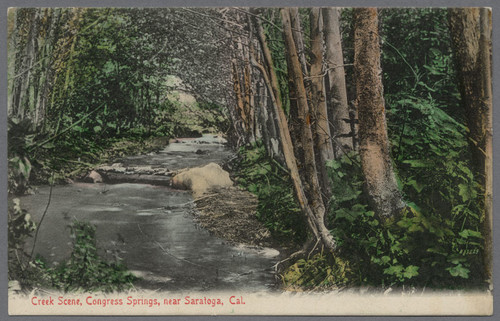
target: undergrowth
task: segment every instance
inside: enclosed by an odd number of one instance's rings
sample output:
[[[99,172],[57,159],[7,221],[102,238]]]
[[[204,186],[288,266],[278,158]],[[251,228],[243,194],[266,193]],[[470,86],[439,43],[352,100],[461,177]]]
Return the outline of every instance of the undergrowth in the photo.
[[[8,268],[9,280],[16,280],[20,282],[22,288],[28,291],[36,287],[57,289],[66,292],[94,292],[98,291],[109,292],[118,291],[130,288],[137,278],[128,272],[124,264],[120,261],[110,262],[105,261],[99,256],[95,237],[96,227],[86,222],[74,221],[71,226],[71,236],[73,240],[73,247],[70,258],[55,267],[49,267],[43,257],[39,256],[32,258],[24,249],[24,241],[36,230],[36,226],[27,212],[21,208],[19,199],[14,199],[9,211],[9,245]]]
[[[236,182],[258,197],[257,217],[270,231],[274,238],[284,245],[293,245],[302,244],[307,236],[306,224],[303,218],[300,208],[295,200],[293,188],[286,170],[278,163],[267,156],[265,149],[261,144],[254,144],[253,146],[247,147],[242,147],[239,151],[238,158],[235,162],[235,170]]]
[[[407,206],[396,221],[384,224],[379,220],[370,206],[364,188],[364,180],[358,153],[352,152],[337,160],[331,160],[327,164],[331,180],[332,196],[326,223],[341,249],[338,258],[342,265],[330,258],[330,271],[325,264],[325,260],[314,257],[291,266],[283,275],[285,286],[290,287],[298,285],[302,287],[343,285],[347,282],[350,286],[399,287],[407,286],[441,289],[473,289],[485,286],[482,261],[483,241],[481,226],[484,219],[483,206],[483,191],[473,170],[467,144],[465,127],[446,114],[434,101],[409,97],[393,102],[390,112],[390,135],[399,186]],[[405,118],[411,119],[402,131],[399,123]],[[348,266],[347,273],[330,274],[338,270],[345,271],[344,266]]]

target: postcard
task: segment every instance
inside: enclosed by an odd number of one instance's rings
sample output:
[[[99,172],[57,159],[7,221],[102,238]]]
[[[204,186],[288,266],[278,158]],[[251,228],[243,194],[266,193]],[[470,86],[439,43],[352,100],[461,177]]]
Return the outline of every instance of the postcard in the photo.
[[[492,96],[492,13],[490,8],[237,7],[173,8],[11,7],[7,14],[8,40],[8,301],[10,315],[491,315],[493,311]]]

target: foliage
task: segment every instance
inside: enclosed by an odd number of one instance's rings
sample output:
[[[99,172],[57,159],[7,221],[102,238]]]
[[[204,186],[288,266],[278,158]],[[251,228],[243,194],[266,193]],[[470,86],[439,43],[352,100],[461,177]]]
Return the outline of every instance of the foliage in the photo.
[[[463,120],[463,114],[459,107],[459,95],[452,56],[451,41],[447,21],[447,10],[435,8],[409,8],[407,9],[382,9],[380,14],[382,43],[382,65],[385,97],[390,100],[391,95],[405,94],[434,101],[447,113],[457,120]],[[388,103],[388,108],[392,108],[392,104]]]
[[[8,258],[9,278],[15,279],[18,273],[26,268],[23,248],[25,240],[29,237],[31,237],[33,232],[36,230],[36,225],[31,219],[31,215],[25,210],[21,208],[19,199],[15,197],[9,205],[8,214]]]
[[[350,154],[339,160],[330,161],[329,165],[334,191],[331,204],[329,220],[334,228],[332,232],[342,250],[343,257],[351,262],[353,274],[349,277],[354,283],[387,286],[396,286],[405,285],[456,288],[477,285],[481,278],[480,267],[478,263],[482,237],[478,229],[478,221],[465,224],[462,216],[454,215],[448,218],[439,209],[426,206],[421,208],[411,201],[398,220],[388,224],[382,224],[375,216],[369,205],[362,189],[363,181],[357,154]],[[412,193],[412,199],[419,204],[426,204],[433,194],[427,194],[427,190],[421,189],[419,193]],[[470,203],[461,198],[450,200],[443,193],[440,197],[442,202],[459,202],[462,207]],[[414,189],[414,183],[406,184],[403,190]],[[432,173],[434,169],[429,167],[425,170]],[[421,184],[426,187],[425,177]]]
[[[9,191],[22,194],[26,189],[29,176],[43,183],[53,171],[56,178],[61,178],[93,163],[115,143],[122,139],[141,141],[151,137],[180,135],[197,136],[204,130],[228,130],[227,115],[223,105],[229,85],[223,82],[229,77],[220,77],[226,71],[221,63],[228,51],[222,49],[227,41],[220,41],[215,32],[208,38],[195,27],[204,26],[207,33],[220,31],[210,18],[219,14],[217,10],[208,9],[189,13],[185,10],[171,9],[65,8],[16,8],[9,11],[9,117],[15,125],[9,137]],[[197,26],[186,24],[193,16],[208,15],[209,19],[198,21]],[[174,96],[193,94],[196,101],[187,103]],[[22,153],[10,153],[10,148],[22,148]],[[189,42],[184,41],[188,34],[191,38]]]
[[[284,170],[278,163],[267,156],[264,147],[259,144],[249,147],[242,147],[239,152],[239,159],[235,162],[237,183],[244,187],[257,196],[259,201],[257,211],[257,217],[271,232],[275,238],[284,243],[290,243],[300,244],[305,240],[306,234],[305,223],[300,208],[295,200],[291,182],[287,179],[288,175],[284,175]]]
[[[331,288],[337,288],[346,285],[348,281],[348,277],[351,272],[347,261],[342,260],[340,257],[335,257],[329,256],[323,253],[317,253],[312,258],[300,259],[287,269],[281,276],[284,287],[291,290],[298,288],[302,289]]]
[[[8,120],[8,138],[10,142],[8,146],[8,189],[9,193],[18,194],[22,194],[26,192],[29,186],[28,182],[29,182],[32,166],[30,161],[27,156],[28,154],[28,149],[33,143],[34,134],[31,129],[32,124],[29,119],[20,121],[15,117],[13,117]]]
[[[21,269],[17,266],[9,265],[9,276],[12,278],[19,278],[23,285],[29,287],[39,286],[53,288],[67,292],[74,291],[84,291],[91,292],[100,291],[109,292],[122,290],[131,287],[136,277],[129,273],[121,262],[107,262],[99,257],[95,237],[96,227],[90,224],[85,222],[74,221],[71,227],[71,235],[74,240],[72,253],[68,261],[62,263],[56,267],[48,267],[42,256],[30,261],[28,265]],[[22,238],[15,236],[12,238],[18,242],[22,242]]]

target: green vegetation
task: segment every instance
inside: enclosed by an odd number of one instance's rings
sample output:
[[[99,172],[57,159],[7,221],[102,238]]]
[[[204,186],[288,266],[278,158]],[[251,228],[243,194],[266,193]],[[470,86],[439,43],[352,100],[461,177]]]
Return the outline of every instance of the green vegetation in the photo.
[[[152,11],[147,10],[72,8],[14,8],[9,11],[9,146],[9,189],[11,193],[22,194],[28,186],[29,180],[45,184],[52,175],[58,180],[76,176],[93,165],[126,154],[146,152],[158,147],[156,137],[165,137],[163,144],[172,136],[197,136],[206,131],[228,130],[227,119],[220,102],[197,93],[195,98],[188,80],[178,78],[178,57],[181,44],[168,46],[156,40],[177,32],[178,24],[165,18],[171,13],[169,9]],[[170,21],[170,24],[150,24],[150,19]]]
[[[280,277],[285,289],[310,289],[368,285],[381,289],[407,286],[446,289],[467,289],[484,286],[488,239],[485,195],[489,195],[486,180],[487,149],[480,140],[486,140],[486,117],[476,119],[470,115],[486,113],[486,105],[468,114],[462,109],[446,9],[381,9],[376,12],[342,8],[340,22],[342,50],[330,43],[332,51],[343,52],[346,89],[327,92],[315,104],[311,79],[334,81],[331,65],[319,76],[306,71],[320,54],[311,50],[311,8],[301,8],[295,18],[301,19],[301,26],[289,24],[290,10],[197,9],[21,8],[9,10],[9,60],[8,187],[10,195],[26,193],[32,183],[60,182],[80,175],[98,163],[111,162],[117,157],[154,150],[175,136],[198,136],[205,132],[222,131],[239,151],[233,165],[237,183],[258,197],[257,217],[282,245],[295,249],[306,244],[300,257],[290,259]],[[9,209],[9,277],[63,290],[120,290],[135,280],[119,262],[107,263],[97,255],[95,227],[78,221],[73,224],[74,247],[70,260],[49,269],[40,257],[34,260],[24,254],[23,243],[36,227],[15,198]],[[377,144],[373,151],[363,147],[360,154],[386,166],[368,168],[358,152],[335,141],[337,159],[326,162],[331,191],[320,183],[323,164],[317,162],[331,141],[318,135],[321,124],[314,113],[328,105],[328,116],[364,130],[343,133],[331,119],[333,139],[353,139],[353,146],[365,146],[370,135]],[[367,82],[370,86],[355,85],[365,67],[375,74],[382,69],[383,93],[371,93],[378,106],[359,100],[365,88],[378,88],[379,82]],[[370,48],[371,63],[361,64],[359,42],[379,30],[381,48]],[[381,221],[381,207],[373,204],[390,194],[397,203],[407,205],[400,214],[399,204],[387,210],[389,221]],[[391,187],[379,192],[365,181],[384,182],[375,178],[390,177]],[[385,112],[388,130],[377,117],[372,132],[365,131],[370,117]],[[324,226],[332,233],[317,233],[318,241],[311,250],[309,231],[325,231]],[[341,107],[346,115],[359,115],[358,124],[331,111]],[[335,104],[340,93],[346,104]],[[286,116],[274,110],[281,105]],[[262,29],[266,40],[256,37]],[[316,219],[326,215],[326,222]],[[282,36],[288,32],[287,43]]]
[[[321,255],[301,261],[284,271],[283,278],[286,286],[299,285],[306,288],[340,286],[346,283],[353,285],[371,285],[377,287],[406,286],[459,289],[484,286],[482,258],[483,240],[481,225],[484,218],[484,192],[471,160],[466,128],[459,106],[459,98],[451,55],[450,41],[447,30],[445,10],[430,9],[416,10],[412,9],[396,10],[382,10],[384,88],[387,105],[387,119],[393,159],[399,181],[398,183],[407,207],[399,219],[383,224],[377,219],[364,189],[364,181],[358,154],[352,152],[328,163],[332,194],[327,222],[341,249],[338,257],[325,259]]]
[[[296,245],[304,242],[306,235],[305,223],[299,207],[294,199],[293,188],[289,180],[286,172],[281,165],[267,156],[264,147],[259,144],[249,147],[242,147],[239,152],[239,157],[235,162],[235,168],[236,182],[256,195],[259,201],[257,211],[257,217],[270,231],[274,238],[287,245],[291,244]]]
[[[332,232],[342,247],[342,257],[350,261],[352,273],[349,277],[350,281],[358,285],[366,284],[388,286],[399,286],[403,285],[424,286],[436,288],[460,288],[473,285],[481,285],[481,266],[479,258],[481,246],[481,234],[477,230],[479,220],[465,220],[463,215],[444,216],[441,211],[424,203],[434,196],[435,191],[428,189],[420,189],[412,182],[405,184],[403,190],[419,190],[411,196],[423,206],[408,201],[408,208],[397,221],[383,225],[373,214],[362,190],[363,183],[356,155],[350,155],[340,160],[329,163],[330,173],[335,191],[330,214],[331,226],[334,226]],[[440,207],[447,202],[461,208],[470,205],[470,199],[456,199],[454,194],[451,199],[442,194]],[[424,176],[422,186],[427,186]]]
[[[21,209],[19,200],[15,199],[9,213],[13,213],[9,218],[9,278],[20,282],[25,291],[36,287],[51,288],[68,292],[80,291],[93,292],[100,291],[109,292],[118,291],[132,287],[132,284],[137,278],[128,272],[121,262],[106,262],[99,256],[95,237],[96,227],[88,223],[76,221],[71,225],[71,236],[73,240],[73,248],[70,258],[54,267],[48,267],[43,257],[30,258],[28,254],[24,252],[23,247],[24,240],[36,229],[27,212]]]

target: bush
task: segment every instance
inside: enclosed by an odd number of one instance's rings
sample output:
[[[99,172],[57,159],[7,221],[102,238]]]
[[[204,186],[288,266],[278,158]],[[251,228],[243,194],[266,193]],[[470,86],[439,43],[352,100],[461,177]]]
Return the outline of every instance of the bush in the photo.
[[[9,280],[19,280],[23,287],[30,289],[34,287],[52,288],[66,292],[75,291],[93,292],[98,291],[110,292],[117,291],[132,287],[132,283],[137,279],[134,275],[130,274],[121,262],[107,262],[98,256],[95,236],[96,227],[88,223],[75,221],[71,226],[71,231],[74,241],[71,256],[67,261],[53,268],[48,266],[42,257],[31,260],[27,254],[22,251],[23,240],[34,231],[34,224],[30,220],[26,211],[20,209],[18,200],[13,207],[14,215],[9,220]]]
[[[424,188],[414,201],[427,206],[421,208],[412,202],[407,202],[407,207],[397,221],[389,224],[382,224],[370,208],[362,188],[363,184],[362,175],[359,163],[359,155],[350,154],[339,160],[328,163],[333,184],[333,194],[329,216],[329,220],[334,228],[332,232],[342,251],[342,257],[351,263],[353,274],[349,278],[359,285],[392,286],[424,286],[438,288],[462,288],[479,285],[482,279],[480,254],[482,237],[478,229],[479,221],[465,221],[462,216],[453,215],[449,216],[427,202],[433,195],[426,194]],[[455,199],[448,199],[446,193],[441,193],[442,202],[459,202],[454,206],[467,206],[471,200]],[[413,183],[403,185],[403,190],[413,187]],[[426,186],[425,179],[420,184]],[[433,172],[428,167],[427,172]]]
[[[289,267],[281,276],[284,288],[291,290],[296,289],[315,289],[321,287],[322,289],[329,288],[337,288],[348,283],[348,275],[352,273],[349,266],[349,262],[339,257],[334,257],[321,253],[317,253],[312,258],[302,259],[299,260]]]
[[[306,223],[302,215],[300,208],[295,199],[292,185],[288,177],[288,173],[275,161],[269,158],[266,154],[265,148],[259,144],[247,148],[243,146],[239,152],[239,157],[235,164],[237,183],[254,193],[258,198],[257,218],[270,230],[274,238],[285,244],[302,244],[305,240],[307,234]]]

